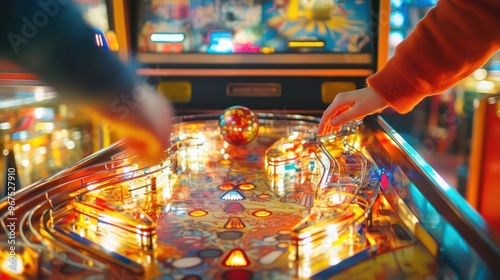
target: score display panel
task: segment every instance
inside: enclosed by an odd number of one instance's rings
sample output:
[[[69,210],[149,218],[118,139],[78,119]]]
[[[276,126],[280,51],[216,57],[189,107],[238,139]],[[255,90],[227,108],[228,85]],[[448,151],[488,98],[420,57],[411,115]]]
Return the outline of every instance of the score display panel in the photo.
[[[139,11],[132,16],[132,39],[135,58],[140,64],[139,75],[143,76],[176,104],[178,109],[220,109],[239,104],[256,109],[323,110],[338,92],[352,90],[364,86],[366,77],[374,73],[386,58],[386,31],[383,27],[384,17],[389,11],[388,1],[285,0],[219,1],[197,0],[150,0],[138,2],[128,9]],[[311,98],[304,102],[304,92],[312,92]]]

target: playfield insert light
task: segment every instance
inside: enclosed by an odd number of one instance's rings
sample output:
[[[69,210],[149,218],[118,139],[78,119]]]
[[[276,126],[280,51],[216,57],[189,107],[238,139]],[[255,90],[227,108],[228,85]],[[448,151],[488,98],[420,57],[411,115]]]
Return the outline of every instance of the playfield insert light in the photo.
[[[224,265],[230,267],[242,267],[247,266],[251,263],[250,262],[243,250],[239,249],[233,249],[228,255],[224,261],[223,262]]]
[[[242,218],[235,217],[231,217],[226,223],[224,226],[224,228],[229,229],[240,229],[245,228],[245,224],[244,223],[241,219]]]
[[[253,216],[258,217],[267,217],[272,215],[272,212],[264,209],[262,209],[260,210],[254,211],[252,214]]]
[[[199,209],[195,210],[194,210],[190,212],[189,211],[189,216],[194,217],[202,217],[207,215],[208,213],[207,211]]]
[[[223,200],[231,200],[233,201],[238,200],[242,200],[246,199],[245,195],[244,195],[240,192],[239,191],[234,189],[235,190],[230,190],[220,196],[220,199]]]
[[[233,189],[236,187],[233,184],[229,183],[224,183],[218,186],[219,190],[226,191],[228,191]]]
[[[252,190],[256,187],[253,184],[249,183],[245,183],[238,185],[238,189],[242,190],[243,191],[247,191]]]

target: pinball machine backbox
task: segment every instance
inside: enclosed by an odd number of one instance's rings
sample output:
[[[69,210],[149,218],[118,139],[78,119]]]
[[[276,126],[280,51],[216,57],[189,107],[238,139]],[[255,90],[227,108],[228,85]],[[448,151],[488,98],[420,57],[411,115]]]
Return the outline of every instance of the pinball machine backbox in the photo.
[[[282,114],[296,112],[319,113],[331,102],[337,93],[363,87],[366,77],[374,73],[387,59],[389,1],[274,1],[270,0],[256,1],[252,0],[246,1],[168,1],[136,1],[129,7],[131,22],[131,39],[132,55],[139,64],[138,73],[175,103],[177,112],[181,114],[221,110],[234,105],[242,105],[252,109],[278,112]]]

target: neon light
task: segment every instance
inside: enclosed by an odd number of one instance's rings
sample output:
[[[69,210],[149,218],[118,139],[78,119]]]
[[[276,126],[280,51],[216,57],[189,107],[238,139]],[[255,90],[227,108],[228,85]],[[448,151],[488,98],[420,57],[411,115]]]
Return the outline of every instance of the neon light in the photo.
[[[150,38],[151,42],[170,43],[178,43],[183,42],[185,38],[185,34],[181,33],[153,33]]]
[[[390,22],[392,26],[396,27],[400,27],[404,24],[405,20],[405,18],[403,14],[399,12],[393,12],[395,13],[391,13],[390,18]]]
[[[249,43],[243,44],[239,44],[235,43],[234,46],[234,52],[243,53],[258,53],[260,52],[260,48],[261,47],[252,45]]]
[[[288,43],[288,47],[291,48],[324,48],[325,46],[325,42],[319,41],[289,41]]]
[[[103,47],[103,43],[102,38],[100,34],[95,34],[95,39],[97,46],[102,47]]]
[[[209,53],[231,53],[233,49],[232,37],[230,32],[226,31],[213,31],[209,33],[210,42],[207,51]]]

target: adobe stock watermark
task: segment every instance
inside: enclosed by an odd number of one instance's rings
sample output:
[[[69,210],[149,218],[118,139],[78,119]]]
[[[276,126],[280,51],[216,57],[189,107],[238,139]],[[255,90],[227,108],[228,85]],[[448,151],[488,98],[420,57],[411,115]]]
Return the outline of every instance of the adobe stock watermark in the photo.
[[[443,127],[437,127],[433,128],[438,132],[436,133],[431,133],[421,141],[419,151],[425,156],[431,156],[439,152],[445,152],[452,144],[451,142],[455,140],[449,138],[448,133],[457,133],[461,126],[465,125],[464,120],[453,113],[448,109],[440,118],[441,122],[446,125]],[[463,119],[464,118],[470,117],[469,112],[464,111]],[[444,145],[444,148],[439,146]]]
[[[151,75],[153,76],[147,75],[149,76],[139,76],[138,79],[141,80],[137,82],[136,85],[130,93],[123,93],[118,97],[111,102],[110,107],[111,112],[116,114],[120,114],[119,119],[124,120],[131,114],[131,110],[135,110],[139,107],[141,102],[145,102],[152,94],[160,94],[153,86],[161,82],[162,80],[159,76]],[[156,65],[156,69],[161,69],[160,65]]]
[[[122,93],[119,98],[114,99],[110,105],[110,109],[112,113],[120,114],[119,119],[124,120],[130,115],[131,111],[137,109],[140,105],[140,103],[145,101],[151,94],[154,94],[153,89],[148,85],[143,82],[138,85],[134,87],[130,94],[126,93]]]
[[[390,30],[390,19],[389,21],[390,13],[390,9],[382,9],[377,12],[371,9],[368,22],[363,26],[360,29],[362,35],[370,40],[364,43],[366,44],[372,44],[374,39],[381,34],[381,30]],[[345,63],[351,63],[354,61],[353,54],[357,54],[361,48],[365,45],[359,45],[358,48],[359,48],[358,52],[349,53],[351,52],[344,53]],[[386,38],[380,38],[377,40],[382,40]]]
[[[10,32],[6,35],[15,53],[19,53],[19,49],[22,44],[28,44],[30,39],[33,39],[38,33],[40,29],[46,26],[49,22],[50,18],[54,17],[58,14],[60,10],[60,6],[70,3],[70,0],[40,0],[36,3],[40,9],[32,14],[30,18],[24,16],[21,18],[22,24],[20,32]],[[35,4],[34,0],[32,4]]]

